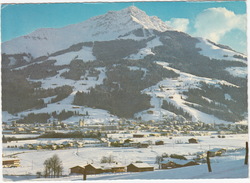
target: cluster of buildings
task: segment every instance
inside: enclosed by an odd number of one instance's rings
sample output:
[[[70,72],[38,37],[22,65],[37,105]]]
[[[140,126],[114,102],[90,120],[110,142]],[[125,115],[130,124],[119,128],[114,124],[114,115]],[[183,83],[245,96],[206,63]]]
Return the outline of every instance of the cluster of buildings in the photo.
[[[143,162],[139,161],[138,162],[132,163],[131,162],[128,166],[117,163],[102,163],[98,164],[94,163],[83,166],[78,165],[70,168],[70,174],[84,174],[89,175],[93,174],[110,173],[130,172],[137,172],[154,171],[155,167]],[[169,160],[165,160],[160,163],[160,169],[168,169],[184,167],[189,166],[199,165],[200,164],[194,161],[184,160],[179,160],[175,159],[171,160],[167,159]]]
[[[97,123],[93,124],[85,124],[83,120],[79,120],[79,122],[71,123],[67,124],[63,122],[55,121],[49,123],[19,124],[14,121],[10,124],[3,122],[2,124],[3,134],[43,134],[48,132],[57,131],[62,131],[66,132],[77,131],[97,133],[102,134],[115,133],[119,133],[120,131],[124,131],[128,133],[132,133],[136,131],[145,131],[154,133],[155,132],[159,133],[166,136],[189,135],[197,136],[206,135],[210,135],[210,131],[215,131],[221,133],[231,134],[240,133],[248,133],[248,126],[243,124],[231,124],[233,123],[225,124],[217,124],[213,123],[209,124],[206,124],[202,122],[172,121],[148,121],[146,122],[138,120],[127,120],[123,119],[118,121],[113,121],[108,124]]]
[[[84,142],[78,141],[65,141],[61,143],[52,143],[50,142],[46,143],[42,143],[36,144],[38,143],[30,144],[25,144],[21,146],[18,147],[21,149],[28,149],[32,150],[49,149],[54,150],[58,149],[62,149],[66,148],[75,147],[80,148],[84,146]]]
[[[139,172],[150,171],[154,171],[154,167],[146,163],[140,162],[135,162],[137,163],[132,163],[126,166],[118,163],[112,163],[88,164],[84,166],[80,166],[78,165],[71,168],[70,169],[70,174],[88,174],[86,175],[105,173],[111,173],[130,172]]]

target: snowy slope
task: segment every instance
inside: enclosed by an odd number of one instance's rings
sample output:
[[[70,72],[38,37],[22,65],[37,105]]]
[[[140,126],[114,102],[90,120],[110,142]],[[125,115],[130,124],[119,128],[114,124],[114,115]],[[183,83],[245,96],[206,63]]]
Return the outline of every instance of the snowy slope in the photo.
[[[49,59],[54,60],[56,60],[56,63],[53,65],[69,65],[72,60],[77,57],[77,59],[80,59],[84,61],[91,61],[96,60],[95,56],[93,56],[92,48],[87,47],[83,47],[80,51],[75,52],[71,52],[63,54],[56,56],[49,57]]]
[[[200,42],[196,44],[196,47],[201,49],[200,54],[208,57],[212,59],[224,60],[233,61],[237,61],[245,63],[247,62],[242,59],[236,58],[233,56],[241,56],[242,58],[246,58],[246,56],[240,53],[238,53],[234,51],[227,49],[223,49],[213,44],[207,40],[202,38],[198,38]]]
[[[26,116],[31,113],[36,113],[34,114],[43,113],[50,113],[56,110],[59,114],[62,110],[71,111],[76,111],[80,113],[80,114],[86,114],[87,111],[90,117],[89,117],[84,120],[87,124],[100,123],[106,123],[110,121],[118,119],[116,116],[111,115],[108,111],[99,109],[94,109],[87,107],[77,107],[72,104],[74,99],[75,95],[78,91],[83,92],[88,92],[90,88],[103,83],[103,81],[106,77],[105,71],[105,67],[95,68],[100,71],[98,80],[96,80],[96,77],[87,77],[87,80],[79,80],[77,81],[69,79],[66,79],[60,76],[64,72],[68,69],[63,69],[59,71],[57,75],[45,79],[35,80],[28,80],[34,82],[41,82],[42,88],[46,89],[50,88],[54,88],[66,85],[73,86],[73,92],[66,98],[59,102],[55,103],[49,103],[54,96],[43,99],[47,105],[46,107],[39,109],[34,109],[18,113],[14,118],[21,118],[21,116]],[[78,122],[83,117],[81,116],[75,116],[63,121],[67,123]],[[4,119],[2,120],[7,121],[12,121],[14,117],[10,114],[6,112],[3,112]]]
[[[146,121],[151,120],[155,120],[164,119],[165,117],[172,118],[176,115],[168,111],[161,109],[162,101],[165,100],[173,104],[177,107],[182,109],[192,115],[192,121],[201,121],[207,123],[211,123],[211,121],[216,121],[216,123],[227,123],[226,121],[218,119],[217,117],[204,113],[185,104],[189,102],[185,101],[185,96],[181,93],[191,88],[200,88],[200,82],[204,82],[208,84],[213,86],[220,87],[220,85],[226,85],[234,87],[238,87],[238,86],[222,80],[213,79],[209,78],[201,77],[179,71],[179,70],[168,67],[168,63],[164,62],[157,62],[157,64],[161,65],[168,70],[172,70],[181,75],[178,78],[174,79],[167,78],[161,81],[155,85],[142,91],[144,93],[151,96],[151,105],[155,107],[148,110],[136,114],[136,117],[140,117]],[[147,111],[153,111],[152,114],[147,113]],[[206,99],[209,100],[211,99]]]
[[[136,54],[133,54],[126,58],[134,60],[141,59],[143,59],[145,56],[150,55],[155,55],[155,53],[153,53],[151,49],[157,46],[161,46],[162,44],[160,40],[159,41],[159,37],[156,37],[156,38],[148,42],[146,47],[139,50],[140,51]]]
[[[37,57],[49,54],[67,48],[72,45],[80,42],[95,41],[101,41],[114,40],[120,37],[126,40],[126,36],[131,39],[131,32],[143,28],[149,30],[165,31],[169,29],[165,23],[155,16],[150,17],[143,11],[133,6],[127,8],[120,11],[111,11],[104,15],[98,16],[77,24],[70,25],[62,28],[45,28],[37,30],[28,35],[19,37],[7,42],[3,43],[2,48],[2,52],[7,54],[26,53],[31,53],[32,56],[36,58]],[[143,37],[147,37],[145,34]],[[67,35],[67,38],[64,37]]]
[[[224,69],[232,75],[236,77],[246,78],[247,76],[248,71],[247,67],[227,67],[229,68]]]

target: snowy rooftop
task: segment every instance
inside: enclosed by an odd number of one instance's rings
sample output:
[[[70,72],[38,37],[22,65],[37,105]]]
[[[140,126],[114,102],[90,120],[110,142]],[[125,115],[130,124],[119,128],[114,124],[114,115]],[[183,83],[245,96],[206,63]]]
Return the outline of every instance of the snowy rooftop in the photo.
[[[140,168],[144,168],[153,167],[146,163],[132,163],[132,165],[134,165],[136,167]]]

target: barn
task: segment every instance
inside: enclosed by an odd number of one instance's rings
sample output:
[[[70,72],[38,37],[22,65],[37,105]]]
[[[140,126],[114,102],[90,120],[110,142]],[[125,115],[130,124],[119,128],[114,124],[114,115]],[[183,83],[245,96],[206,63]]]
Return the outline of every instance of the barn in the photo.
[[[18,159],[3,159],[2,162],[3,168],[15,167],[19,167],[20,165],[20,160]]]
[[[162,161],[161,164],[161,168],[164,169],[169,169],[173,168],[182,167],[176,163],[172,161]]]
[[[98,165],[90,164],[89,164],[84,167],[87,175],[94,174],[99,174],[103,172],[102,168]]]
[[[161,162],[161,168],[164,169],[178,168],[183,167],[190,166],[199,165],[199,163],[195,162],[191,160],[192,161],[188,160],[183,160],[177,159],[169,158]]]
[[[216,156],[220,156],[227,151],[225,150],[227,149],[222,148],[215,148],[208,151],[210,152],[209,156],[212,157]]]
[[[126,170],[126,166],[122,165],[118,163],[101,163],[100,166],[101,167],[103,172],[113,172],[111,173],[125,172]]]
[[[150,164],[144,163],[131,163],[131,164],[127,166],[127,172],[139,172],[150,171],[154,171],[154,167],[149,165]]]
[[[75,166],[71,168],[70,169],[70,174],[83,174],[85,169],[84,167],[79,166]]]

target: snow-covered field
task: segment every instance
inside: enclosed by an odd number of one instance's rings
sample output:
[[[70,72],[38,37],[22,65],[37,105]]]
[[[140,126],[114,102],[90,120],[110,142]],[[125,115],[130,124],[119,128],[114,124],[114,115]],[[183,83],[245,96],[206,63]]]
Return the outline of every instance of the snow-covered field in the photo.
[[[152,145],[148,148],[116,147],[95,147],[91,146],[75,149],[53,150],[27,150],[11,148],[7,148],[8,145],[20,145],[26,142],[25,141],[6,143],[8,144],[3,144],[3,154],[7,155],[16,154],[15,157],[21,160],[21,167],[15,168],[3,168],[4,180],[16,180],[29,179],[29,178],[22,175],[37,175],[36,172],[43,171],[43,162],[55,154],[57,154],[61,160],[64,168],[63,172],[64,176],[69,174],[69,168],[79,165],[83,166],[89,163],[100,163],[101,157],[112,155],[116,161],[126,166],[135,161],[142,161],[158,168],[158,165],[154,163],[156,156],[164,153],[171,154],[177,154],[186,155],[187,159],[192,159],[197,152],[205,152],[214,148],[224,148],[228,150],[228,153],[221,157],[211,158],[212,168],[218,167],[218,171],[213,174],[208,174],[207,171],[206,165],[202,165],[195,167],[196,171],[191,174],[192,170],[188,168],[182,168],[174,170],[166,170],[166,174],[163,170],[152,172],[146,176],[142,173],[138,174],[130,174],[126,173],[122,174],[118,174],[89,176],[89,180],[108,179],[157,179],[196,178],[242,178],[247,176],[247,168],[242,167],[244,160],[244,152],[245,143],[248,139],[247,134],[240,134],[236,135],[226,135],[226,138],[212,138],[209,136],[204,136],[196,137],[200,140],[198,144],[189,144],[187,143],[190,136],[184,136],[174,137],[171,139],[168,137],[156,137],[134,138],[136,142],[152,140],[150,141],[154,142],[157,140],[163,140],[166,144],[157,146]],[[81,176],[79,177],[67,177],[56,180],[81,180]],[[128,137],[122,134],[114,136],[113,137],[124,139]],[[65,139],[52,139],[53,142],[65,141]],[[236,168],[228,167],[235,163]],[[227,169],[223,170],[222,165],[223,163]],[[226,170],[233,172],[229,174],[225,173]],[[44,143],[50,139],[43,139]],[[39,140],[32,140],[32,142],[38,142]],[[221,176],[218,172],[224,172]],[[179,171],[182,176],[178,176]],[[94,140],[89,139],[91,143]],[[200,170],[198,174],[197,170]],[[171,173],[173,171],[176,173]]]

